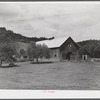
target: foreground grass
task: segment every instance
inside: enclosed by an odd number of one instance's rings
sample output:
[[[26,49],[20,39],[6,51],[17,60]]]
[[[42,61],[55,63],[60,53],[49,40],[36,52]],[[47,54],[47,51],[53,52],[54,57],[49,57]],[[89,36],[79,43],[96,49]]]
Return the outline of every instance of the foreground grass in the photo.
[[[45,64],[32,64],[29,62],[18,63],[18,65],[21,67],[4,68],[0,68],[0,89],[29,89],[42,90],[46,89],[63,90],[99,90],[100,88],[100,63],[88,62],[72,62],[69,61],[65,62],[61,62]]]

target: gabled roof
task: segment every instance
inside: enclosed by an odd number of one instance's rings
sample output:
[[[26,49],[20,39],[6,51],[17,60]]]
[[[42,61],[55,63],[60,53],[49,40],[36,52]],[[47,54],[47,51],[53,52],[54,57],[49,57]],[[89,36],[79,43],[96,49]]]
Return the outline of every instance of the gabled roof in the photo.
[[[50,40],[47,40],[36,42],[36,44],[39,44],[43,45],[44,44],[48,46],[48,48],[57,48],[61,46],[68,38],[64,37],[60,38],[58,38]]]

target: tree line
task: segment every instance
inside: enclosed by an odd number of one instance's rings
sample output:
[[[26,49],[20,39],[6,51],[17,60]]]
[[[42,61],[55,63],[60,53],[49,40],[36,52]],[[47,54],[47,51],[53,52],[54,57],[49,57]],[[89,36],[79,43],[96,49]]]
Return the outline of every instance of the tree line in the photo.
[[[28,59],[34,61],[35,58],[36,60],[37,64],[40,57],[41,61],[43,57],[44,58],[49,59],[50,57],[50,51],[48,47],[44,44],[42,45],[38,44],[38,45],[35,43],[33,42],[32,41],[27,49],[27,51],[26,51],[23,49],[20,50],[20,52],[18,55],[17,49],[15,45],[11,43],[1,43],[0,46],[0,66],[2,66],[2,62],[12,62],[16,61],[16,56],[17,58],[19,54],[19,56],[20,57],[26,55],[30,58]]]
[[[79,42],[77,43],[80,49],[79,50],[79,54],[82,55],[87,55],[92,58],[100,58],[100,40],[87,40],[85,41]]]
[[[30,60],[32,60],[36,59],[36,62],[38,62],[38,59],[41,58],[42,60],[43,57],[47,59],[51,58],[50,57],[50,51],[48,47],[44,44],[43,45],[39,44],[35,44],[33,41],[31,44],[30,42],[29,48],[28,46],[27,53],[28,55]]]

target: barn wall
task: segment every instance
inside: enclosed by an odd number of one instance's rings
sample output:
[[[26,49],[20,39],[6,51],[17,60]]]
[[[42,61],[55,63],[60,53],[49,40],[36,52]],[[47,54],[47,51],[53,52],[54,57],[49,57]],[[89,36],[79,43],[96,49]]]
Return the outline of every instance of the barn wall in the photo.
[[[78,58],[78,50],[73,43],[70,43],[67,45],[66,46],[61,52],[62,56],[62,61],[64,59],[64,55],[68,54],[66,53],[68,52],[72,52],[71,56],[70,57],[71,59],[75,59],[74,60]]]
[[[60,48],[58,48],[50,49],[50,54],[51,56],[50,61],[60,61],[64,60],[63,53],[66,57],[67,52],[72,52],[71,56],[70,57],[71,61],[73,59],[74,60],[78,58],[78,50],[74,44],[70,42],[70,43],[66,45],[64,49],[61,51]],[[69,47],[70,44],[71,47]]]
[[[60,61],[60,49],[58,48],[56,49],[50,49],[50,56],[51,54],[50,60],[53,61]]]
[[[73,44],[76,50],[76,48],[79,49],[79,48],[72,38],[70,36],[60,47],[60,51],[62,51],[68,46],[66,45]]]

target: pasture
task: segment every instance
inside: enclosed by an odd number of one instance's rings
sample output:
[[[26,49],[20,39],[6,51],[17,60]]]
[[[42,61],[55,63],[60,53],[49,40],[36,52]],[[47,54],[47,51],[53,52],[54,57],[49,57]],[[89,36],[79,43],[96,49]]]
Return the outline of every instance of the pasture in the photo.
[[[0,89],[23,89],[40,90],[100,90],[100,63],[94,62],[76,62],[69,61],[65,62],[59,62],[44,64],[31,64],[30,62],[26,62],[16,63],[20,66],[19,67],[5,68],[0,68]]]

